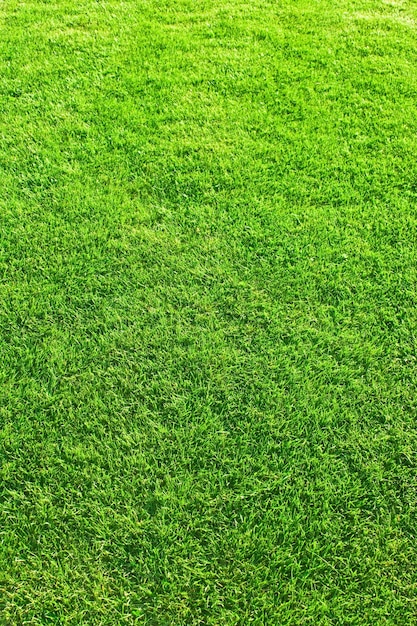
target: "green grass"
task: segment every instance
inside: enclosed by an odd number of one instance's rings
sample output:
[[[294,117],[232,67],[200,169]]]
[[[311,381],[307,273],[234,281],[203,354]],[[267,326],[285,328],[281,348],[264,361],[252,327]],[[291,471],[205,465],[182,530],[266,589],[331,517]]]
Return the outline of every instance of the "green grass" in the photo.
[[[417,239],[417,5],[414,1],[346,0],[3,0],[0,10],[0,624],[195,626],[405,625],[417,624]]]

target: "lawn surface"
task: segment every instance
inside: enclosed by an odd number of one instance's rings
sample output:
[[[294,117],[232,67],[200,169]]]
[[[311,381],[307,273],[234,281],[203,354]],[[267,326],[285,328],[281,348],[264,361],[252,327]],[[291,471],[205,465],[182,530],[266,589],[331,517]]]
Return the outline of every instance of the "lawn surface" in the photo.
[[[0,17],[0,626],[39,625],[167,626],[408,625],[417,624],[417,307],[417,4],[411,1],[339,0],[1,0]]]

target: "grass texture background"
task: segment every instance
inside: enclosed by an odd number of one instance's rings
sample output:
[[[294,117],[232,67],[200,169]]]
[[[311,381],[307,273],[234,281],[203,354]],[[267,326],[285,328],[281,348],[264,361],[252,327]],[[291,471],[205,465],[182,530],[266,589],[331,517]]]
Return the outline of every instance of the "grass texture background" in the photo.
[[[417,4],[411,1],[343,0],[1,0],[0,19],[0,625],[284,626],[321,625],[409,625],[417,623],[416,232],[417,166]]]

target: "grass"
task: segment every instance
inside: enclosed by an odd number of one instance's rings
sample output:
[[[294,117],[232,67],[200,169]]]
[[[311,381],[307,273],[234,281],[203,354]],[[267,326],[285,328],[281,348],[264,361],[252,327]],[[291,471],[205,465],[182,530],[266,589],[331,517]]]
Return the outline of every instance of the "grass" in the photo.
[[[417,196],[417,5],[410,0],[386,2],[374,0],[199,0],[4,0],[0,5],[0,454],[0,624],[192,626],[408,625],[417,623],[417,426],[416,202]]]

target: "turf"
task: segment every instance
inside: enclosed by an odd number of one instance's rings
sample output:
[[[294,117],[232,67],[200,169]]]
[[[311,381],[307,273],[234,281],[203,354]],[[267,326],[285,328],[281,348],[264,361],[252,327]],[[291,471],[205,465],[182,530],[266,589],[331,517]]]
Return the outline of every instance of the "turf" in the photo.
[[[417,4],[410,0],[218,0],[3,0],[0,6],[0,624],[192,626],[408,625],[417,623],[417,370],[417,223]]]

